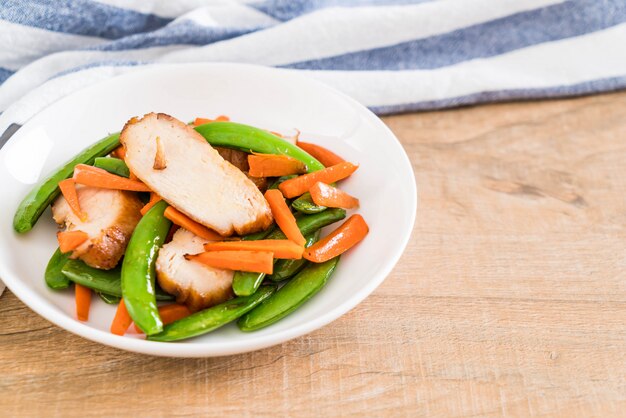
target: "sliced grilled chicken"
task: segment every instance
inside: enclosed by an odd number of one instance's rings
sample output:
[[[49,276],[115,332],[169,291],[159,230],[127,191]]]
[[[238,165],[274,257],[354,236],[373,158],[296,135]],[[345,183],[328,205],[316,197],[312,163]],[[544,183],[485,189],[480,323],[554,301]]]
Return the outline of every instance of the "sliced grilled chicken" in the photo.
[[[157,278],[160,286],[167,292],[176,296],[177,302],[184,303],[193,311],[201,310],[228,300],[233,296],[232,289],[233,271],[214,268],[183,258],[187,254],[197,254],[204,251],[203,245],[209,241],[199,237],[181,227],[174,235],[172,241],[162,247],[159,252],[156,263]]]
[[[136,193],[123,191],[77,186],[77,192],[81,210],[87,214],[87,219],[83,222],[73,213],[65,199],[61,196],[52,204],[52,212],[54,220],[61,225],[65,225],[67,231],[78,230],[88,233],[88,240],[75,249],[70,256],[74,259],[79,258],[90,266],[101,269],[111,269],[115,267],[124,253],[130,237],[141,217],[140,210],[143,205]]]
[[[193,128],[174,118],[165,114],[149,113],[139,120],[131,120],[125,126],[120,136],[121,143],[125,146],[126,154],[125,161],[134,174],[171,205],[191,218],[225,236],[235,233],[245,234],[266,229],[272,222],[271,210],[260,191],[245,174],[223,158]],[[159,168],[155,169],[155,159],[158,155]]]

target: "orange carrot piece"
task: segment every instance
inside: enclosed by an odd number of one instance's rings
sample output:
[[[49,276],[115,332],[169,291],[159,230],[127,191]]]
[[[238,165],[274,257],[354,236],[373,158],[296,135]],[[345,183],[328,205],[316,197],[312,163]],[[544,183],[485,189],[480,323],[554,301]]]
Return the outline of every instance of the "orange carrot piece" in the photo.
[[[329,167],[340,163],[346,161],[336,154],[329,150],[321,146],[316,144],[299,141],[297,141],[296,145],[308,153],[322,163],[325,167]]]
[[[229,117],[224,115],[220,115],[216,119],[202,118],[198,117],[194,119],[193,125],[196,126],[218,121],[230,121]]]
[[[65,198],[73,213],[83,222],[87,220],[87,215],[81,210],[77,192],[75,185],[75,181],[71,178],[67,178],[69,179],[62,180],[58,185],[64,198]]]
[[[186,317],[192,314],[192,313],[188,307],[184,305],[174,303],[172,304],[161,306],[158,309],[161,320],[164,325],[174,322],[178,320]],[[135,323],[134,327],[135,331],[139,333],[143,333]]]
[[[272,274],[273,270],[273,253],[268,251],[213,251],[209,252],[205,252],[195,255],[186,255],[185,259],[196,261],[212,267],[225,269]]]
[[[193,123],[194,126],[198,126],[209,123],[213,122],[214,120],[206,118],[202,118],[196,117]]]
[[[125,305],[124,299],[122,298],[119,303],[115,316],[111,324],[110,332],[116,335],[124,335],[132,323],[132,319]]]
[[[249,171],[249,175],[253,177],[277,177],[295,174],[306,173],[306,165],[297,159],[285,155],[267,154],[248,154]]]
[[[308,260],[317,263],[321,263],[331,259],[343,253],[365,238],[369,231],[368,225],[360,214],[354,214],[344,223],[330,234],[311,246],[305,249],[303,256]]]
[[[111,152],[111,156],[124,160],[126,156],[126,151],[124,146],[122,145],[120,145],[120,146]]]
[[[148,203],[141,208],[140,213],[144,216],[148,211],[150,209],[157,203],[162,200],[160,196],[153,192],[150,195],[150,199]]]
[[[356,208],[359,206],[359,200],[345,192],[337,188],[333,187],[321,182],[318,182],[313,185],[309,191],[313,201],[316,205],[337,208],[343,208],[347,209]]]
[[[287,238],[300,246],[304,247],[306,241],[298,227],[295,218],[286,203],[280,190],[270,189],[265,192],[265,197],[270,206],[273,217],[283,233],[285,234]]]
[[[168,206],[163,215],[172,222],[202,238],[213,241],[226,239],[224,237],[188,217],[188,216],[177,210],[173,206]]]
[[[74,230],[72,231],[65,231],[57,233],[57,239],[59,244],[60,252],[65,253],[72,251],[85,242],[89,237],[87,233],[79,230]]]
[[[91,300],[91,289],[85,287],[75,283],[75,292],[76,312],[77,318],[81,321],[88,321],[89,317],[89,313]]]
[[[292,241],[288,240],[259,240],[255,241],[241,241],[219,242],[213,242],[204,244],[205,251],[268,251],[273,252],[274,258],[287,259],[301,259],[304,248]]]
[[[280,190],[286,198],[292,198],[301,195],[309,190],[315,183],[320,182],[328,184],[338,181],[350,176],[359,166],[345,161],[327,168],[284,181],[279,187]]]
[[[130,179],[112,174],[103,169],[82,164],[78,164],[75,168],[73,177],[76,183],[83,184],[89,186],[110,189],[134,191],[143,192],[147,192],[151,191],[145,184],[139,181]]]

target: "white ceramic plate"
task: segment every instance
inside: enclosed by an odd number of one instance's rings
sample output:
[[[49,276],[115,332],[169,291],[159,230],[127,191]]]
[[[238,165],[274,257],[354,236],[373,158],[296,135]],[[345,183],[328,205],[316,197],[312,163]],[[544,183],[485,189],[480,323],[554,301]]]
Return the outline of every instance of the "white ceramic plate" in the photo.
[[[38,314],[66,330],[91,340],[122,349],[160,356],[200,357],[226,355],[261,349],[306,334],[333,321],[354,307],[371,293],[388,275],[402,254],[412,231],[417,203],[415,180],[410,163],[401,145],[387,127],[371,112],[350,98],[318,82],[290,72],[262,67],[236,64],[190,64],[154,67],[121,76],[79,91],[55,103],[34,117],[17,132],[0,151],[0,276],[13,293]],[[365,240],[342,257],[338,269],[324,289],[298,310],[270,327],[251,333],[242,333],[233,323],[201,337],[178,343],[151,342],[138,337],[112,335],[108,330],[116,309],[94,297],[89,322],[83,323],[75,319],[73,291],[51,291],[46,287],[43,276],[46,265],[57,245],[55,236],[56,228],[48,209],[31,232],[20,236],[12,230],[12,219],[16,207],[34,183],[85,147],[111,132],[119,131],[130,117],[153,111],[166,113],[185,121],[201,116],[229,115],[232,120],[276,131],[293,132],[294,127],[302,131],[301,139],[326,146],[348,160],[360,164],[359,170],[341,186],[361,200],[360,211],[370,226],[370,233]]]

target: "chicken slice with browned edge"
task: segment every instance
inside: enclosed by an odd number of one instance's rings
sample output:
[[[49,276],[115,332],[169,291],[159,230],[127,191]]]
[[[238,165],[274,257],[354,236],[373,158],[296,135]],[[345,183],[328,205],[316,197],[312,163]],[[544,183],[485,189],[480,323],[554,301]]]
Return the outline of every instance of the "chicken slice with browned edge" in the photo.
[[[157,279],[162,289],[175,296],[178,303],[184,303],[194,312],[220,303],[230,299],[233,295],[232,289],[233,271],[213,268],[197,262],[185,259],[185,254],[197,254],[204,251],[203,245],[209,241],[199,237],[181,227],[174,235],[172,241],[165,245],[160,249],[156,263]]]
[[[191,127],[168,115],[151,113],[139,120],[133,119],[126,124],[120,136],[120,140],[126,151],[125,161],[134,174],[167,202],[197,222],[225,236],[235,233],[242,235],[266,229],[272,222],[271,209],[261,193],[255,185],[244,173],[228,162],[198,133]]]
[[[61,225],[65,225],[67,231],[79,230],[87,233],[89,238],[72,252],[70,258],[74,259],[78,258],[93,267],[107,270],[115,267],[123,255],[134,229],[141,218],[140,210],[143,205],[136,193],[124,191],[78,186],[77,192],[81,210],[87,214],[87,218],[83,222],[74,214],[63,196],[58,197],[51,207],[54,220]]]

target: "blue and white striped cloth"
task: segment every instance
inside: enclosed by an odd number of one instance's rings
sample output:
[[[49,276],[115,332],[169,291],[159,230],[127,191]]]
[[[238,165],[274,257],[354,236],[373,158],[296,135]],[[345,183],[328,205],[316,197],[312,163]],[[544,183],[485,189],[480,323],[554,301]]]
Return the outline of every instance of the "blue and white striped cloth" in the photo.
[[[82,87],[150,64],[190,62],[237,62],[254,63],[300,71],[340,89],[380,114],[449,107],[492,101],[579,95],[620,89],[626,87],[626,0],[413,0],[61,0],[1,0],[0,11],[0,134],[27,121],[30,117],[54,101]]]

